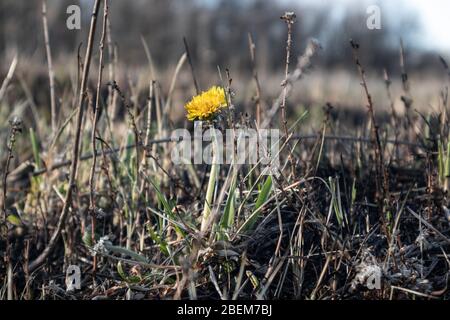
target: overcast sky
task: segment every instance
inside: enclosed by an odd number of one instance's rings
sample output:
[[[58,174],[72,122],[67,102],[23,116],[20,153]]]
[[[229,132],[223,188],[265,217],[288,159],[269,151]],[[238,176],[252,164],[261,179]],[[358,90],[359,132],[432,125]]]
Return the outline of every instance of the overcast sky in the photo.
[[[450,50],[450,0],[409,0],[412,6],[415,6],[417,11],[418,11],[422,21],[424,40],[428,45],[434,45],[439,49],[446,50]]]
[[[413,39],[417,40],[424,48],[432,50],[450,50],[450,0],[363,0],[368,5],[381,3],[383,8],[387,8],[388,12],[381,11],[381,20],[386,15],[391,19],[395,19],[395,14],[405,14],[409,11],[416,13],[421,27],[417,34],[414,35]],[[319,6],[327,10],[345,10],[345,6],[350,6],[361,3],[361,0],[335,0],[331,1],[327,0],[278,0],[276,1],[289,3],[290,2],[307,3],[314,6]]]

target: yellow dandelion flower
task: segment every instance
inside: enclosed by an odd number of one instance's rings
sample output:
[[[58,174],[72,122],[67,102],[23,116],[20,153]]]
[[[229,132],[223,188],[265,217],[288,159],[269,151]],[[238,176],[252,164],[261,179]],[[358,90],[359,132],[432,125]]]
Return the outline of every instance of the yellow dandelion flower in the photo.
[[[222,108],[226,106],[225,92],[223,88],[216,86],[212,86],[209,90],[202,93],[198,95],[193,97],[185,106],[187,113],[187,119],[192,121],[195,120],[209,120]]]

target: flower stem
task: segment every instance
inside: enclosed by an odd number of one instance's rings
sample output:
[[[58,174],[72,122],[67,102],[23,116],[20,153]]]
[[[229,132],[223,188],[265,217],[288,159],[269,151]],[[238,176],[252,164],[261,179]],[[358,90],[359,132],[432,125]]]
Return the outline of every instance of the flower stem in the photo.
[[[204,208],[202,216],[201,228],[200,230],[202,233],[206,231],[208,227],[209,217],[211,212],[213,196],[215,188],[216,181],[219,169],[218,158],[218,154],[219,150],[218,150],[217,137],[212,129],[213,135],[212,134],[213,142],[212,140],[213,146],[212,151],[213,153],[212,158],[211,169],[207,189],[205,201]]]

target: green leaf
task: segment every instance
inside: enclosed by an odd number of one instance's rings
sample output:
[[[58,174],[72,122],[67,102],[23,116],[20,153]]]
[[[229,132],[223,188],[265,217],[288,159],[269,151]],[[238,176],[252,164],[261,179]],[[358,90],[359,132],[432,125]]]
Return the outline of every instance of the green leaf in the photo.
[[[91,247],[93,246],[92,239],[92,233],[90,228],[86,228],[83,234],[82,239],[83,242],[86,246]]]
[[[239,231],[246,231],[252,229],[260,214],[262,205],[268,200],[270,193],[272,189],[272,177],[268,176],[261,189],[255,204],[254,211],[241,227]]]
[[[342,226],[343,221],[343,217],[342,208],[340,202],[340,196],[339,187],[335,186],[339,183],[336,178],[336,182],[332,177],[329,177],[330,190],[332,194],[331,204],[334,210],[339,226]]]
[[[152,225],[147,225],[147,230],[150,235],[151,239],[158,245],[162,253],[167,256],[170,256],[170,253],[168,247],[167,242],[162,239],[153,229],[151,226]]]
[[[438,149],[438,170],[440,182],[442,183],[444,179],[444,155],[443,144],[441,140],[439,138]]]
[[[220,225],[222,228],[226,230],[232,227],[234,221],[235,213],[235,194],[237,183],[237,171],[234,171],[230,187],[226,204],[224,211],[224,212],[221,218]]]
[[[138,283],[141,281],[140,277],[135,275],[127,276],[122,266],[122,263],[119,261],[117,264],[117,270],[119,274],[123,281],[130,283]]]
[[[118,254],[122,254],[129,257],[137,262],[148,263],[148,259],[143,256],[133,251],[126,248],[105,243],[104,244],[106,248],[106,249],[114,253]]]
[[[7,221],[10,223],[16,226],[21,226],[22,224],[22,222],[19,216],[14,214],[10,214],[9,216],[8,214]]]
[[[166,198],[161,192],[157,186],[154,182],[150,177],[147,177],[147,179],[156,191],[158,200],[162,205],[167,216],[174,221],[176,221],[174,214],[172,212],[173,207],[170,205]],[[174,224],[175,231],[184,238],[185,236],[184,232],[179,227],[177,224]]]
[[[33,128],[30,128],[29,131],[33,154],[36,167],[37,170],[41,168],[42,167],[41,163],[41,159],[39,153],[39,148],[35,133],[34,132]]]
[[[127,277],[123,269],[122,264],[120,261],[117,264],[117,270],[120,277],[125,281],[127,281]]]
[[[262,206],[267,200],[269,196],[270,192],[272,188],[272,177],[270,176],[268,176],[257,199],[255,206],[255,210],[256,210]]]
[[[450,175],[450,134],[448,139],[447,146],[447,150],[445,166],[445,177],[449,177]]]

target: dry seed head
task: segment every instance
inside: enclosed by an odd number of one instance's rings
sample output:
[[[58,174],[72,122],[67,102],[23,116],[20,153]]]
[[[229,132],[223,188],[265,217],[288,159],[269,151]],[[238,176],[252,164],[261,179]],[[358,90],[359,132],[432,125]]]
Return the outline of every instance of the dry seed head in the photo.
[[[285,12],[285,14],[279,18],[286,21],[286,23],[291,24],[295,23],[296,19],[296,14],[293,12]]]
[[[16,131],[21,132],[22,128],[22,119],[16,116],[13,117],[13,118],[9,120],[9,122],[13,130]]]

